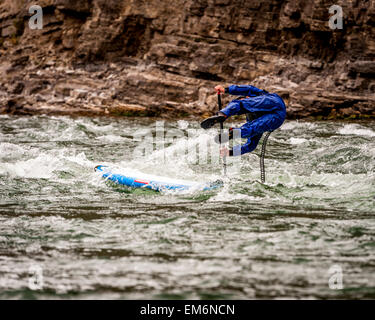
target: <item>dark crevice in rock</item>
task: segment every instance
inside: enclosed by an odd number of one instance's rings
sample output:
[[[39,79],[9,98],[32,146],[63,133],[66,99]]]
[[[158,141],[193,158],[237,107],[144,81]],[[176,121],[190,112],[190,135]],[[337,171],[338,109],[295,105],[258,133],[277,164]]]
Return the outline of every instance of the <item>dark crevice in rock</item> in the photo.
[[[214,74],[208,72],[194,71],[192,73],[195,78],[212,81],[221,81],[224,80],[220,77]]]
[[[55,13],[56,7],[52,5],[50,6],[43,6],[43,14],[44,16],[49,15],[54,15]]]
[[[152,33],[150,29],[151,19],[147,19],[143,17],[139,16],[135,16],[125,20],[124,25],[124,32],[115,39],[112,44],[115,49],[118,48],[118,50],[123,50],[125,55],[130,56],[137,56],[146,53],[149,49],[150,44],[150,40],[152,37]]]
[[[60,12],[64,14],[66,16],[70,18],[73,18],[79,20],[83,22],[87,20],[87,19],[91,14],[91,12],[80,12],[70,9],[60,9]]]

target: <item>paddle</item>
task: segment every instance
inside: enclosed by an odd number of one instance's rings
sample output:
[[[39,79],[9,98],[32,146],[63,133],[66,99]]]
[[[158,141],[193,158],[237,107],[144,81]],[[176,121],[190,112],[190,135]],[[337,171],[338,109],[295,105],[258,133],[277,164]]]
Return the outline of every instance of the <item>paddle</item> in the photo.
[[[219,112],[222,108],[221,93],[221,91],[219,90],[217,90],[218,100]],[[226,157],[224,154],[223,159],[223,172],[225,176],[227,173],[226,161]],[[223,133],[223,122],[220,122],[220,137],[222,137]],[[222,146],[221,138],[220,141],[220,150]]]

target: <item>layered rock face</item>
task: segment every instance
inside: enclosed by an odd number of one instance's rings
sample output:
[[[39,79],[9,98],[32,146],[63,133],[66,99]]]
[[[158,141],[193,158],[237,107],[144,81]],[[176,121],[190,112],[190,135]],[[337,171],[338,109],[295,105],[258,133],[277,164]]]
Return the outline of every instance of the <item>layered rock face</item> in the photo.
[[[0,0],[0,112],[18,114],[50,113],[57,114],[92,114],[162,116],[200,116],[212,113],[217,107],[213,87],[217,84],[252,84],[280,94],[287,102],[289,118],[319,117],[324,118],[357,117],[375,117],[375,0],[292,0],[146,0],[43,0],[32,2],[16,0]],[[329,8],[334,4],[343,7],[344,19],[343,29],[332,30],[329,26]],[[33,3],[43,7],[43,29],[36,30],[29,28],[29,8]]]

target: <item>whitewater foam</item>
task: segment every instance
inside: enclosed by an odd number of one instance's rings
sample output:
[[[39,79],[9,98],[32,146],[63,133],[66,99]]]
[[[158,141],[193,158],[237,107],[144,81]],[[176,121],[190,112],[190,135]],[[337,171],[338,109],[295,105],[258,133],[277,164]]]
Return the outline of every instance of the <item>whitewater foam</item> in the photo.
[[[373,137],[375,136],[375,132],[373,130],[366,128],[363,127],[357,124],[347,124],[338,130],[338,133],[344,135],[353,135],[364,136]]]

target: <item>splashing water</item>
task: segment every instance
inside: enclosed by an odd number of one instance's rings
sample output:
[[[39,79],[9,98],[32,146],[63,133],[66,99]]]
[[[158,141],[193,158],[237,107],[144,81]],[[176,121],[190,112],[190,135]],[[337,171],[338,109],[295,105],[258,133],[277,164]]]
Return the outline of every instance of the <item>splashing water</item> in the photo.
[[[217,132],[200,130],[197,122],[179,121],[165,123],[167,129],[182,132],[166,144],[167,149],[151,151],[143,158],[132,156],[139,143],[133,140],[134,131],[155,129],[154,121],[142,119],[73,119],[66,117],[0,117],[0,298],[167,298],[375,298],[374,260],[375,230],[375,137],[374,123],[304,122],[289,121],[270,136],[266,156],[266,185],[259,182],[259,148],[253,153],[232,164],[227,177],[223,178],[218,160],[197,162],[199,148],[210,143]],[[109,185],[92,169],[99,164],[173,178],[204,182],[224,179],[224,187],[208,192],[195,191],[179,194],[126,189]],[[331,268],[337,264],[342,270],[343,290],[330,289]],[[31,290],[29,283],[33,266],[42,269],[43,285],[37,290]]]

